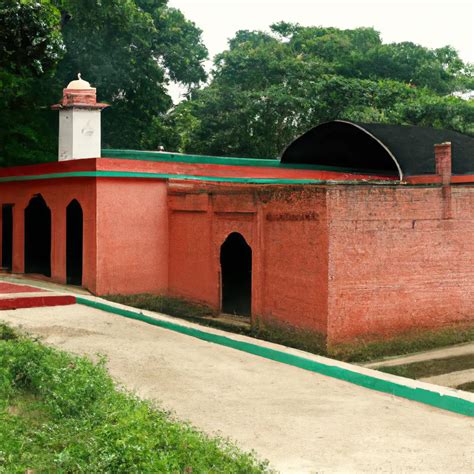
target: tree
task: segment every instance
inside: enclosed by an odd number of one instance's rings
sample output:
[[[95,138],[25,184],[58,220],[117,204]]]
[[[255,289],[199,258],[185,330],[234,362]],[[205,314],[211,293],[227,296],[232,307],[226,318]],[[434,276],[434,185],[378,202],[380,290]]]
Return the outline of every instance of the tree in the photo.
[[[474,103],[450,95],[455,91],[468,89],[473,83],[472,68],[462,62],[455,51],[448,47],[432,50],[411,43],[383,44],[379,33],[371,28],[359,28],[352,30],[301,26],[282,22],[271,26],[271,33],[255,31],[239,31],[229,42],[229,49],[216,56],[211,83],[206,88],[192,92],[188,100],[181,103],[167,117],[168,126],[180,131],[177,136],[180,151],[229,156],[277,157],[290,141],[309,128],[319,123],[335,119],[375,122],[416,124],[449,128],[467,133],[472,132]]]
[[[68,52],[58,69],[58,77],[64,84],[79,71],[97,87],[102,100],[111,103],[112,107],[105,111],[103,138],[105,146],[128,148],[139,148],[148,134],[148,129],[155,117],[163,116],[173,104],[166,88],[170,79],[192,87],[206,78],[202,63],[207,56],[207,51],[200,39],[201,32],[178,11],[167,7],[167,1],[125,0],[64,0],[62,4],[63,13],[68,19],[63,28],[64,38]]]
[[[30,1],[4,1],[0,7],[0,164],[12,164],[17,161],[32,162],[43,159],[52,151],[48,143],[48,123],[42,99],[45,93],[45,80],[49,80],[64,52],[64,45],[60,31],[60,12],[49,2],[45,1],[41,3]]]
[[[15,126],[36,127],[37,119],[32,112],[42,109],[47,117],[42,123],[44,129],[36,136],[36,140],[43,140],[49,147],[49,153],[31,142],[24,154],[20,154],[10,146],[10,139],[0,151],[5,163],[52,160],[57,140],[57,115],[53,112],[47,112],[50,105],[60,98],[61,91],[79,72],[97,88],[99,99],[113,105],[104,112],[103,143],[105,147],[138,148],[150,141],[151,125],[160,117],[164,117],[173,104],[167,90],[168,81],[177,81],[191,88],[195,87],[206,78],[202,64],[208,53],[201,40],[201,31],[177,10],[167,6],[167,0],[53,0],[35,4],[42,15],[54,8],[56,24],[45,23],[45,29],[64,41],[65,52],[52,76],[46,81],[35,81],[35,87],[42,90],[39,102],[29,103],[15,119]],[[23,43],[29,40],[26,31],[21,33]],[[13,1],[12,5],[21,6],[24,1]],[[169,133],[168,129],[162,128],[159,133]],[[4,26],[12,29],[11,22]]]

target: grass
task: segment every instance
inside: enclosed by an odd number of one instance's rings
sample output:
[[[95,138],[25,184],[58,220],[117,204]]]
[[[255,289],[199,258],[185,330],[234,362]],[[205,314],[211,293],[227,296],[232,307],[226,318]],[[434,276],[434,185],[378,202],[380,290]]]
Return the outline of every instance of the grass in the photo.
[[[138,308],[162,313],[187,319],[200,319],[206,317],[211,317],[217,314],[215,310],[203,304],[192,303],[181,298],[145,293],[140,294],[126,295],[117,294],[104,296],[104,298],[117,303],[132,306]]]
[[[433,330],[426,330],[412,331],[405,334],[388,339],[380,340],[368,340],[360,339],[348,344],[340,344],[327,346],[325,336],[315,332],[285,325],[280,322],[264,320],[262,325],[258,317],[254,317],[254,324],[250,331],[237,326],[220,321],[214,318],[218,312],[208,306],[191,302],[181,298],[149,294],[137,294],[135,295],[109,295],[104,298],[114,302],[141,309],[158,312],[188,320],[205,326],[214,327],[236,333],[243,334],[321,355],[326,355],[342,361],[353,362],[366,362],[389,356],[408,354],[456,344],[474,341],[474,326],[462,326]]]
[[[377,370],[384,372],[409,378],[416,379],[433,376],[445,374],[457,371],[474,368],[474,358],[472,354],[465,354],[467,355],[457,356],[439,359],[435,359],[394,366],[380,367]]]
[[[371,341],[359,340],[349,344],[341,344],[328,348],[328,354],[337,359],[352,362],[364,362],[371,361],[390,356],[410,354],[452,345],[474,341],[474,326],[461,326],[461,325],[442,329],[432,330],[412,331],[402,335],[385,340],[377,340]]]
[[[305,351],[321,355],[327,355],[325,336],[316,332],[286,325],[280,322],[267,320],[262,324],[259,320],[259,318],[255,318],[255,323],[250,335],[260,339],[288,346]]]
[[[7,326],[0,324],[0,473],[74,473],[78,472],[91,473],[253,473],[268,472],[267,464],[259,461],[251,454],[244,453],[222,438],[210,438],[187,424],[174,420],[170,415],[148,402],[140,400],[122,389],[116,389],[104,366],[104,361],[95,364],[86,358],[74,356],[48,347],[17,333]]]
[[[140,309],[157,312],[176,317],[208,327],[212,327],[240,334],[250,335],[251,331],[239,325],[233,324],[230,321],[216,318],[219,312],[206,305],[188,301],[182,298],[144,293],[143,294],[123,295],[118,294],[102,296],[104,299]]]
[[[462,390],[470,392],[474,392],[474,381],[470,382],[468,382],[457,386],[456,389]]]
[[[208,306],[202,304],[192,303],[181,298],[145,293],[140,294],[126,295],[117,294],[104,296],[105,299],[118,303],[142,309],[156,312],[191,320],[200,320],[203,318],[215,316],[217,312]]]

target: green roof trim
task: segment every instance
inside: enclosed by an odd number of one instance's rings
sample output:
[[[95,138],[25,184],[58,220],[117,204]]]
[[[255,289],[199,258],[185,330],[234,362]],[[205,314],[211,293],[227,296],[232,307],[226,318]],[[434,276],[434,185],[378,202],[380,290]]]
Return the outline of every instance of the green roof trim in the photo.
[[[80,171],[78,172],[52,173],[50,174],[21,176],[14,176],[0,177],[0,182],[15,182],[64,178],[87,177],[98,178],[102,177],[109,178],[132,178],[155,179],[184,180],[233,183],[256,184],[358,184],[394,184],[399,182],[376,180],[371,181],[353,180],[332,180],[310,179],[261,178],[251,177],[246,178],[230,177],[208,176],[185,175],[160,173],[133,172],[117,171]]]
[[[383,174],[387,173],[379,170],[364,170],[332,166],[304,164],[288,164],[282,163],[277,159],[242,158],[238,157],[225,157],[201,155],[184,154],[168,152],[108,149],[101,150],[102,157],[107,158],[138,160],[157,162],[170,162],[196,164],[206,164],[236,166],[263,167],[269,168],[292,169],[298,169],[341,172],[366,175],[377,174]]]

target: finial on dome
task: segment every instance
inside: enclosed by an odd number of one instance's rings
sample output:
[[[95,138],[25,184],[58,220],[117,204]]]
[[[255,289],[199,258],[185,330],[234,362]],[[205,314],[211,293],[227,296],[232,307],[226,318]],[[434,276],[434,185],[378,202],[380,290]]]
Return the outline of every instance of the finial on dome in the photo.
[[[86,81],[81,78],[81,72],[77,74],[78,79],[70,82],[67,87],[67,89],[83,90],[86,89],[93,89],[90,85],[90,83]]]

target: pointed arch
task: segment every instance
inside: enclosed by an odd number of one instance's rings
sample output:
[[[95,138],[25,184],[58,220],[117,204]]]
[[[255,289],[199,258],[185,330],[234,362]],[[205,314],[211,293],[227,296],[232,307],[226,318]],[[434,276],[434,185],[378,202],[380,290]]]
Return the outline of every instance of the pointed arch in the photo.
[[[83,263],[83,212],[80,203],[75,199],[73,199],[66,208],[66,269],[67,283],[74,285],[82,285]]]
[[[24,212],[24,241],[25,273],[33,273],[42,274],[46,276],[51,276],[51,211],[42,196],[38,194],[31,199]]]
[[[252,274],[252,249],[243,236],[237,232],[232,232],[225,240],[221,246],[220,251],[221,279],[221,308],[224,313],[235,314],[251,316]]]

